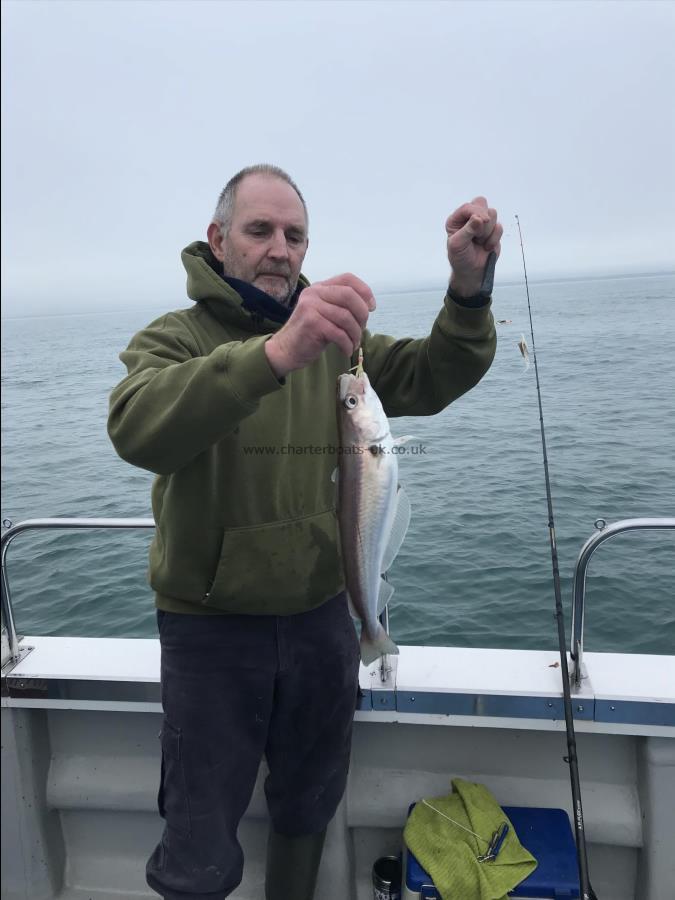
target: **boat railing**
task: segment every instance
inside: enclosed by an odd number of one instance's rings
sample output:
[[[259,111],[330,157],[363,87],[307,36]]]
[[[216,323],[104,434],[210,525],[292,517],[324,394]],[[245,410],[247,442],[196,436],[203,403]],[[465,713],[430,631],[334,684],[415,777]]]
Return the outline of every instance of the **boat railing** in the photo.
[[[10,544],[19,534],[31,531],[54,529],[69,530],[110,529],[147,529],[156,527],[152,518],[46,518],[26,520],[15,525],[4,523],[8,526],[0,540],[2,622],[3,629],[2,668],[16,665],[22,656],[17,635],[6,563],[7,551]],[[627,519],[608,524],[602,519],[596,520],[597,533],[592,535],[582,547],[575,567],[573,600],[570,678],[574,689],[579,689],[585,674],[583,664],[583,632],[584,628],[586,575],[589,563],[596,549],[604,542],[622,533],[634,530],[675,529],[675,517]]]
[[[30,531],[54,529],[72,530],[95,529],[146,529],[156,527],[152,518],[44,518],[38,519],[26,520],[15,525],[4,523],[7,527],[0,540],[1,586],[2,622],[3,630],[2,666],[3,674],[6,665],[14,666],[21,659],[21,651],[17,635],[7,571],[6,558],[9,545],[19,534]]]
[[[595,525],[597,532],[588,539],[581,549],[575,567],[573,585],[573,599],[570,678],[573,689],[578,690],[586,674],[583,665],[583,642],[586,578],[588,566],[595,551],[602,543],[625,532],[637,530],[675,529],[675,517],[663,517],[661,518],[636,518],[620,520],[610,524],[603,519],[596,520]]]

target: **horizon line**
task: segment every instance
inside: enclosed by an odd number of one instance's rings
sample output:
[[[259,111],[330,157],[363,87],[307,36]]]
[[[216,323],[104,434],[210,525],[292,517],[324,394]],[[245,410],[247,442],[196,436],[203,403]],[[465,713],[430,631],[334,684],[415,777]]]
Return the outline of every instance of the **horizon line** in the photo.
[[[604,274],[549,275],[528,278],[529,283],[534,284],[604,280],[675,275],[675,269],[655,269],[643,271],[620,271]],[[57,312],[40,311],[21,314],[0,315],[0,321],[11,321],[21,319],[82,316],[89,315],[109,315],[141,309],[153,310],[158,309],[166,309],[166,305],[137,305],[102,309],[85,309]],[[375,284],[373,290],[384,295],[393,295],[417,292],[424,293],[445,289],[444,282],[433,283],[429,281],[423,284],[411,283],[404,287],[392,288]],[[508,287],[524,283],[524,277],[507,276],[507,280],[495,281],[495,287]],[[191,299],[185,296],[186,302]]]

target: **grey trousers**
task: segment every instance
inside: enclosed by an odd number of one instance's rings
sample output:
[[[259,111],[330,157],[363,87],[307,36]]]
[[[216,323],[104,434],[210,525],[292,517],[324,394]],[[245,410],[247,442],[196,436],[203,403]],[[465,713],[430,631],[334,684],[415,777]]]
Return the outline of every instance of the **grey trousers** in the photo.
[[[208,616],[158,612],[161,652],[161,686],[164,715],[161,736],[162,766],[158,805],[165,822],[164,832],[146,867],[147,884],[167,900],[224,900],[242,880],[243,856],[236,830],[249,802],[263,754],[270,769],[264,787],[272,826],[277,833],[290,836],[316,834],[327,827],[344,793],[349,763],[353,719],[358,693],[359,643],[342,593],[312,611],[287,617],[234,615]]]

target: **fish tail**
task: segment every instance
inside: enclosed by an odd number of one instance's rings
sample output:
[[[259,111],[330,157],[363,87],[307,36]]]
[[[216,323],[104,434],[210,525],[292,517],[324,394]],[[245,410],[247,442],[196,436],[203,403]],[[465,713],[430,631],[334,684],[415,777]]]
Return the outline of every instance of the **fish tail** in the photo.
[[[361,658],[364,665],[369,665],[381,656],[388,654],[399,654],[399,649],[380,623],[378,623],[378,628],[374,636],[370,636],[365,628],[362,629],[360,641]]]

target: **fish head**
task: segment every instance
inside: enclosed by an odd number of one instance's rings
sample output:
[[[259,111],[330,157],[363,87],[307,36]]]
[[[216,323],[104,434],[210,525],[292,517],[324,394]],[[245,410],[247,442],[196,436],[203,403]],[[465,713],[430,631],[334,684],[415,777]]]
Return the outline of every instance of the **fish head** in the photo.
[[[370,383],[366,372],[356,375],[348,372],[338,377],[337,403],[338,419],[342,443],[363,444],[380,439],[389,434],[389,424],[380,400]]]

